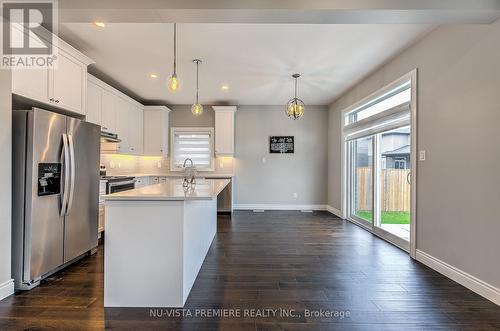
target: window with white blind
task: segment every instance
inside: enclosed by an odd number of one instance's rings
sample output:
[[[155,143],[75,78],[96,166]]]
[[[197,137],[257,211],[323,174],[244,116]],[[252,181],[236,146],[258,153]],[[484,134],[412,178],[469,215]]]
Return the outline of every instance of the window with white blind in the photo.
[[[170,160],[171,166],[171,170],[176,171],[183,170],[183,166],[186,159],[191,159],[194,165],[198,170],[205,171],[213,171],[214,169],[213,155],[214,137],[214,128],[171,128],[171,155]],[[187,164],[190,164],[189,160]]]
[[[411,102],[411,81],[407,80],[388,87],[377,95],[371,97],[357,105],[352,107],[344,112],[344,136],[346,140],[353,140],[358,138],[370,136],[388,130],[410,125],[410,120],[411,114],[410,110]]]

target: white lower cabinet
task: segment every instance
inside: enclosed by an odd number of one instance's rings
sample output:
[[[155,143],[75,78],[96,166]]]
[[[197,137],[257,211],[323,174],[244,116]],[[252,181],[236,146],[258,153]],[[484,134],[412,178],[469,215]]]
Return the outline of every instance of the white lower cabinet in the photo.
[[[144,187],[150,185],[150,177],[136,177],[135,180],[136,180],[135,184],[135,188],[139,188]]]
[[[98,231],[99,233],[103,231],[104,231],[105,221],[105,205],[103,204],[99,204],[99,208],[98,225]]]

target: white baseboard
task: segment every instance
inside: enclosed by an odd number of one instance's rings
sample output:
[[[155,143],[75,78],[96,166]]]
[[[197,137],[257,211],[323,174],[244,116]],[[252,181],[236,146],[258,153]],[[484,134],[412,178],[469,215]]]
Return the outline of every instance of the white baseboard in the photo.
[[[311,205],[291,204],[293,205],[283,204],[235,204],[233,207],[234,210],[295,210],[309,210],[322,211],[327,210],[327,205]]]
[[[500,305],[500,289],[497,288],[467,273],[432,256],[424,252],[417,249],[416,254],[416,260],[435,270],[458,283],[478,294],[498,305]]]
[[[7,297],[13,294],[14,294],[14,280],[12,279],[10,279],[0,284],[0,300],[2,300]]]
[[[340,210],[329,205],[327,205],[325,209],[334,215],[340,218],[344,218],[342,216],[342,212]]]

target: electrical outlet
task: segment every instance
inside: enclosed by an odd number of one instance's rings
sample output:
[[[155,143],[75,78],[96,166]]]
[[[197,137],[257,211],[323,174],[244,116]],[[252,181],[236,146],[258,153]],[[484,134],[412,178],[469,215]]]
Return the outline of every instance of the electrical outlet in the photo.
[[[219,168],[222,169],[224,168],[224,163],[222,162],[219,163]]]
[[[424,150],[420,150],[419,153],[419,160],[421,161],[425,161],[426,159],[426,151]]]
[[[262,163],[265,164],[266,164],[267,160],[267,158],[265,157],[262,158]]]
[[[121,166],[121,163],[118,163],[118,167],[120,170]]]
[[[161,168],[162,166],[162,161],[158,161],[157,164],[157,168]]]
[[[115,167],[115,163],[111,161],[109,165],[110,167],[110,169],[114,169]]]
[[[297,199],[298,197],[298,193],[294,192],[296,193],[293,193],[293,198]]]

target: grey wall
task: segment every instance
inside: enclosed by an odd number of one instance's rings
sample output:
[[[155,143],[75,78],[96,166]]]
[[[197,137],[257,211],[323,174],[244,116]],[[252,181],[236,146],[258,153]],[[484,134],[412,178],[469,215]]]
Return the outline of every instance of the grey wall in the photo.
[[[8,284],[11,280],[11,181],[12,177],[11,172],[11,140],[12,134],[11,130],[12,126],[11,115],[11,72],[3,69],[0,72],[0,169],[0,173],[3,174],[3,188],[0,192],[0,299],[5,295],[9,294],[9,288],[13,288],[13,283]]]
[[[418,163],[417,196],[417,248],[500,289],[500,264],[497,256],[500,251],[500,217],[498,205],[500,201],[500,92],[500,20],[491,25],[454,25],[442,26],[392,60],[345,94],[330,107],[330,122],[329,203],[333,206],[340,206],[340,160],[334,157],[340,154],[339,112],[343,109],[413,69],[418,67],[418,150],[427,150],[427,160]]]
[[[172,110],[169,114],[169,128],[174,127],[215,127],[215,113],[212,107],[204,105],[204,113],[200,116],[194,116],[191,112],[191,105],[176,105],[168,107]]]
[[[328,113],[326,107],[307,107],[305,115],[301,119],[294,121],[286,116],[282,106],[239,106],[236,114],[235,133],[235,155],[234,164],[236,180],[235,204],[326,204],[327,196],[327,125]],[[269,137],[275,135],[288,135],[295,136],[295,154],[269,154]],[[295,192],[299,194],[297,198],[292,197]],[[266,163],[261,162],[263,157],[267,159]]]

